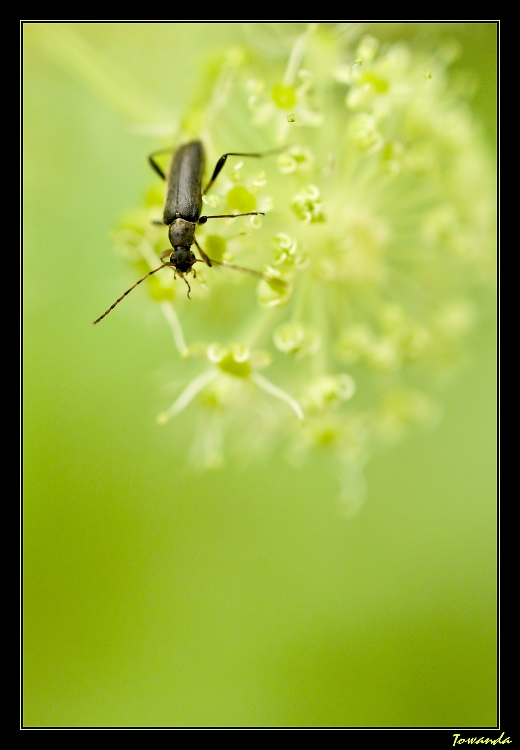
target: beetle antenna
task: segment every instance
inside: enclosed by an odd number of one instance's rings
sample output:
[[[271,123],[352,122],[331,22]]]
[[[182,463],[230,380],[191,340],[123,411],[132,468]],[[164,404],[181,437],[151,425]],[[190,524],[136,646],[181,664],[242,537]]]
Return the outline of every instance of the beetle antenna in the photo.
[[[266,274],[256,270],[240,266],[223,261],[219,261],[212,259],[208,258],[211,262],[211,264],[215,264],[221,266],[244,272],[266,281],[273,282],[282,286],[287,286],[286,282],[280,278]]]
[[[93,324],[95,325],[108,315],[129,293],[137,286],[150,276],[165,267],[167,267],[165,263],[157,268],[151,271],[144,276],[140,279],[114,302],[99,318],[95,320]]]
[[[190,294],[191,290],[191,288],[188,281],[187,280],[185,275],[178,272],[179,274],[186,284],[188,288],[187,297],[191,300]],[[192,271],[195,278],[195,272],[192,268]]]

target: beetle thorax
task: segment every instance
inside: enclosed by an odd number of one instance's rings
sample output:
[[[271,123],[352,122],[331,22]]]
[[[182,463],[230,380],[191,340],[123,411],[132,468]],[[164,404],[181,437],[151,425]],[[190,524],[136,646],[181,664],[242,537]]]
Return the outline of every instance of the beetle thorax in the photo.
[[[175,218],[169,227],[169,239],[172,247],[191,245],[194,240],[194,235],[197,224],[182,218]]]

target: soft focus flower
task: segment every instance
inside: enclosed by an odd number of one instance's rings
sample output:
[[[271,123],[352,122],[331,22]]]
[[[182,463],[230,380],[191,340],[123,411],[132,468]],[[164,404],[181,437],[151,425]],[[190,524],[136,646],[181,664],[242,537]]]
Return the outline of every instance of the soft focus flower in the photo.
[[[286,55],[262,56],[261,49],[232,49],[209,74],[207,98],[187,112],[176,144],[199,138],[206,146],[209,172],[223,152],[271,152],[263,159],[231,158],[205,200],[203,213],[262,211],[266,216],[211,221],[197,230],[198,241],[209,257],[266,273],[261,281],[234,269],[198,267],[189,302],[184,288],[167,268],[149,279],[150,296],[161,305],[181,357],[175,371],[187,373],[172,405],[160,417],[165,423],[187,408],[193,413],[193,434],[183,442],[199,465],[220,466],[228,454],[247,454],[281,448],[294,465],[316,452],[327,452],[337,469],[347,513],[359,507],[364,494],[363,468],[375,446],[399,440],[409,429],[434,424],[439,418],[438,387],[465,360],[464,342],[493,283],[495,197],[491,169],[471,112],[450,85],[447,47],[426,57],[401,44],[382,45],[375,38],[336,34],[334,27],[309,26],[287,46]],[[158,265],[158,255],[167,248],[167,230],[152,223],[161,219],[163,188],[158,181],[147,194],[144,208],[124,219],[115,236],[116,245],[141,275]]]

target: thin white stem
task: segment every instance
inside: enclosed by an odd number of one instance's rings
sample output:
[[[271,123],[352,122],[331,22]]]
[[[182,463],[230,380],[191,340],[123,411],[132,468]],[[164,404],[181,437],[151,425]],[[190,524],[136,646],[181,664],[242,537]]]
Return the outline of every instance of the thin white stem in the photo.
[[[178,397],[168,410],[158,416],[158,420],[159,424],[165,424],[171,418],[178,414],[187,407],[199,392],[210,382],[217,377],[218,371],[212,368],[203,373],[193,380]]]
[[[148,263],[150,269],[157,267],[158,263],[158,257],[154,251],[150,243],[146,239],[142,239],[144,240],[139,244],[139,251],[144,260]]]
[[[299,37],[293,46],[291,52],[283,78],[283,84],[286,86],[290,86],[294,85],[294,81],[302,60],[307,44],[307,39],[309,34],[313,29],[312,23],[307,30]]]
[[[170,327],[173,336],[174,342],[181,356],[181,357],[188,357],[188,349],[184,337],[181,324],[179,319],[172,304],[166,300],[161,303],[161,309]],[[147,241],[143,241],[140,246],[140,251],[143,258],[148,264],[153,269],[157,264],[157,256],[151,246]]]
[[[184,338],[181,324],[173,306],[170,302],[165,301],[161,303],[161,309],[170,327],[176,347],[182,357],[188,357],[188,349]]]
[[[282,389],[275,385],[258,373],[251,373],[251,380],[260,388],[271,395],[285,402],[292,408],[299,420],[303,420],[304,416],[303,412],[298,402]]]

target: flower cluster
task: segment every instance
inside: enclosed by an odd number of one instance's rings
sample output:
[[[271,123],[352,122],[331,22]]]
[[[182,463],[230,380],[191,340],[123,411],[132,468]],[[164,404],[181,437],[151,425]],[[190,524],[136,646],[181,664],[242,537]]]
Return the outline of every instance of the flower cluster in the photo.
[[[178,144],[197,137],[206,145],[209,169],[225,151],[268,152],[264,159],[232,158],[204,200],[203,213],[263,212],[265,216],[210,221],[197,231],[197,240],[210,258],[264,273],[260,280],[234,269],[198,267],[190,299],[168,269],[149,278],[150,296],[161,305],[179,354],[177,373],[187,372],[172,404],[160,415],[159,422],[174,421],[185,408],[197,413],[191,451],[199,465],[219,466],[228,454],[251,454],[269,448],[281,449],[295,465],[315,450],[328,452],[338,469],[346,509],[357,509],[365,492],[362,471],[375,444],[397,441],[410,427],[433,424],[439,416],[435,387],[459,366],[464,355],[463,342],[477,319],[483,292],[493,284],[494,194],[492,172],[471,113],[449,86],[450,55],[442,50],[423,58],[403,44],[383,46],[370,36],[347,42],[330,29],[311,26],[287,47],[284,64],[250,50],[234,50],[211,73],[211,93],[186,115]],[[124,219],[114,239],[140,275],[158,265],[158,255],[168,247],[166,229],[153,223],[161,220],[164,191],[158,182],[146,195],[145,207]]]

